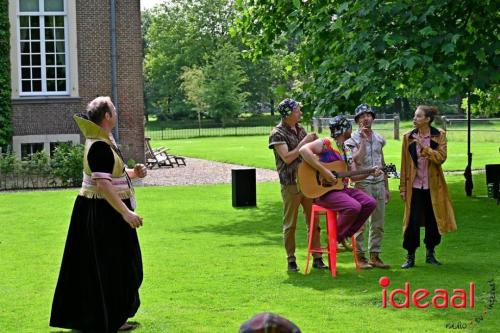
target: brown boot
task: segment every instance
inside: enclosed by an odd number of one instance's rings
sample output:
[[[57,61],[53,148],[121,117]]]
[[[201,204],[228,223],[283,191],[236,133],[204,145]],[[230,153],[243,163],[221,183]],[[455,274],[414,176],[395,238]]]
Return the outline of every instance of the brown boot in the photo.
[[[380,259],[379,254],[379,253],[372,252],[371,251],[370,256],[369,264],[374,267],[384,269],[389,269],[390,267],[390,265],[386,264]]]
[[[357,253],[358,263],[360,269],[372,269],[373,267],[367,260],[364,254],[365,253]]]

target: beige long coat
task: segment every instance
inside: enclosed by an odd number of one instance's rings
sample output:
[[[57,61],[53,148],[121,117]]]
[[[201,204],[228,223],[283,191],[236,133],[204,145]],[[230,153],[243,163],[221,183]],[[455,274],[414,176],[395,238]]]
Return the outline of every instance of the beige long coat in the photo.
[[[430,147],[425,147],[422,151],[421,155],[429,159],[428,167],[429,183],[432,205],[439,232],[441,235],[457,229],[454,212],[451,203],[447,185],[444,176],[441,165],[446,161],[447,155],[447,148],[446,133],[431,126],[431,136]],[[415,129],[405,134],[403,139],[401,165],[400,186],[400,192],[406,191],[405,206],[403,224],[403,230],[404,232],[409,224],[412,193],[412,185],[416,175],[417,167],[417,145],[412,135],[418,131]]]

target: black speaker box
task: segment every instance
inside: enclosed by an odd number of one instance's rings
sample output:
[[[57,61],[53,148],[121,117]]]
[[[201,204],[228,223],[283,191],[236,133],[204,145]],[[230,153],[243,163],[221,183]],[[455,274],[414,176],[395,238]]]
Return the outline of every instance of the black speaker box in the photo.
[[[486,172],[486,182],[488,187],[488,184],[493,184],[493,198],[498,199],[499,197],[500,174],[500,164],[489,164],[485,166]]]
[[[255,167],[250,169],[232,169],[232,207],[241,207],[256,206],[256,171]]]

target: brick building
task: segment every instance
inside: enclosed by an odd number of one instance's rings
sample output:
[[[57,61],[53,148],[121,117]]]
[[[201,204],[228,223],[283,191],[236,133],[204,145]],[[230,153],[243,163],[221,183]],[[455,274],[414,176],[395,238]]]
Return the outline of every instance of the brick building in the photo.
[[[144,160],[144,149],[142,49],[140,7],[139,0],[9,0],[9,14],[11,26],[11,62],[12,96],[13,150],[20,157],[44,149],[48,154],[60,142],[83,142],[78,129],[72,118],[73,114],[83,111],[90,100],[99,95],[111,96],[119,114],[118,131],[118,140],[126,159]]]

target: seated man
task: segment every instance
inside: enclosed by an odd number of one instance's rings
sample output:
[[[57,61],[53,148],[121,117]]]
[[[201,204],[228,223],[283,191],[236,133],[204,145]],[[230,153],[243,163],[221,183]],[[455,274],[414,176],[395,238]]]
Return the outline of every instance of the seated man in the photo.
[[[338,242],[342,242],[347,238],[353,236],[363,225],[376,207],[376,200],[359,189],[351,188],[347,187],[349,180],[348,178],[340,179],[343,183],[343,190],[332,190],[314,200],[316,204],[329,209],[335,210],[339,212],[339,217],[337,220],[337,236]],[[330,121],[331,138],[318,139],[305,145],[300,148],[299,152],[303,159],[313,167],[320,172],[321,176],[328,182],[335,184],[338,180],[334,174],[322,164],[340,160],[345,162],[350,171],[356,171],[355,163],[352,163],[352,154],[350,150],[344,146],[344,142],[349,139],[352,131],[352,126],[349,120],[343,116],[337,116]],[[370,175],[380,175],[381,171],[377,168],[363,175],[352,176],[350,180],[357,181],[367,178]],[[314,156],[319,155],[319,160]]]

